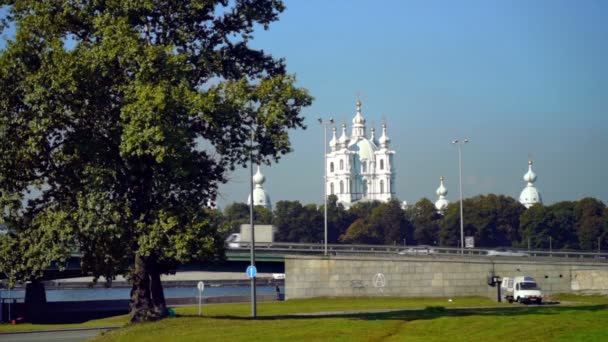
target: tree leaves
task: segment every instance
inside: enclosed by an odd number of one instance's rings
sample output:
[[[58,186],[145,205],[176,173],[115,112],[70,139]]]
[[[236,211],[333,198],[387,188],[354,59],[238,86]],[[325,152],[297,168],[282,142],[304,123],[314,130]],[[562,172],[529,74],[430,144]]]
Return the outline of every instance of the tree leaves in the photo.
[[[269,0],[215,1],[46,1],[16,0],[2,2],[8,6],[1,19],[16,26],[16,34],[0,54],[0,198],[5,219],[19,233],[12,235],[6,246],[26,246],[18,250],[23,271],[17,273],[20,280],[37,277],[50,261],[65,257],[66,246],[82,251],[83,270],[95,276],[113,276],[128,269],[136,255],[146,258],[153,270],[170,268],[182,262],[221,258],[225,228],[218,213],[204,208],[214,202],[218,184],[227,181],[227,171],[248,161],[252,151],[257,161],[266,163],[275,162],[291,150],[288,133],[290,129],[304,128],[301,110],[313,101],[307,90],[295,86],[296,78],[285,73],[284,62],[248,45],[254,27],[274,22],[284,7],[280,1]],[[253,152],[248,141],[253,131],[255,141]]]

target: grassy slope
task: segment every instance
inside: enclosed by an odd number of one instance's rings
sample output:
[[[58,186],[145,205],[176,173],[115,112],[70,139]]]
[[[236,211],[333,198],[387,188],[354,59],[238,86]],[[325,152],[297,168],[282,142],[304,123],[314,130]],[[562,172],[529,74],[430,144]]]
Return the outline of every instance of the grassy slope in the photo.
[[[420,308],[427,306],[490,306],[499,304],[486,298],[480,297],[467,297],[465,298],[456,298],[451,304],[444,298],[333,298],[329,300],[325,298],[321,298],[305,300],[292,300],[284,302],[264,302],[258,303],[258,315],[280,315],[301,313],[354,310]],[[128,316],[119,316],[104,319],[94,320],[79,324],[28,324],[10,325],[6,324],[0,325],[0,332],[73,328],[81,328],[107,326],[121,326],[128,322]],[[249,317],[251,312],[250,304],[212,304],[203,306],[204,316],[234,316]],[[198,315],[198,306],[177,308],[178,313],[184,315]]]
[[[444,298],[409,299],[401,298],[343,298],[300,300],[258,304],[258,320],[250,320],[250,304],[207,305],[203,307],[204,317],[197,317],[198,307],[177,308],[179,318],[166,319],[160,322],[134,325],[110,332],[99,338],[100,341],[156,341],[160,340],[183,341],[214,340],[239,341],[303,341],[320,340],[343,341],[464,341],[497,339],[535,341],[575,341],[579,340],[594,341],[608,340],[608,311],[605,306],[608,302],[608,297],[597,296],[591,297],[563,296],[556,299],[580,302],[579,306],[527,307],[513,304],[509,310],[489,309],[444,310],[440,307],[490,306],[499,304],[484,298],[456,298],[451,304]],[[370,314],[346,314],[330,317],[313,316],[299,317],[285,317],[286,314],[321,312],[347,312],[375,309],[404,309],[430,307],[423,311],[400,311]],[[88,322],[77,327],[124,324],[128,321],[126,315],[107,319]]]
[[[471,309],[456,311],[427,310],[423,311],[400,311],[388,313],[348,315],[337,317],[320,317],[284,318],[264,317],[254,320],[241,317],[200,317],[192,316],[169,319],[160,322],[130,326],[107,334],[98,340],[103,341],[156,341],[160,340],[183,341],[209,340],[214,341],[313,341],[317,340],[340,341],[486,341],[497,339],[512,341],[574,341],[578,340],[597,341],[608,341],[608,312],[604,306],[598,305],[560,308],[524,308],[517,310]]]

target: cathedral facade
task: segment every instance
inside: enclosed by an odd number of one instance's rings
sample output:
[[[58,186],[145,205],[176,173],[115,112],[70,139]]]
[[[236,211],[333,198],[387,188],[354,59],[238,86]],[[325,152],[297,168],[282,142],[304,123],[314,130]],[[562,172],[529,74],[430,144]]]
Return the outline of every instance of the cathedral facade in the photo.
[[[337,130],[334,126],[332,131],[333,135],[329,143],[329,151],[326,155],[326,194],[331,195],[336,195],[339,202],[347,208],[360,201],[381,201],[386,202],[395,197],[395,171],[393,165],[393,156],[395,152],[389,148],[390,140],[387,134],[385,122],[382,126],[382,132],[380,137],[376,138],[375,128],[371,128],[371,134],[367,138],[366,129],[366,122],[361,113],[361,102],[357,100],[356,109],[356,114],[352,121],[351,134],[349,135],[343,123],[340,138],[337,137]]]

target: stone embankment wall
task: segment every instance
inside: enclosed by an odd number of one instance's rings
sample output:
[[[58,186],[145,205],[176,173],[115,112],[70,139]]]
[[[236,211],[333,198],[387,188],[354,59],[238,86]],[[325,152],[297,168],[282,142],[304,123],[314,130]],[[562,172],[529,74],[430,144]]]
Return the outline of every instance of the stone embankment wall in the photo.
[[[498,257],[493,258],[431,255],[427,256],[399,256],[394,257],[346,256],[317,257],[311,256],[286,256],[285,261],[285,299],[320,297],[363,296],[441,297],[458,296],[481,296],[496,297],[496,288],[486,284],[490,276],[510,277],[522,275],[535,277],[545,294],[564,293],[608,293],[608,264],[604,259],[598,262],[556,258]]]

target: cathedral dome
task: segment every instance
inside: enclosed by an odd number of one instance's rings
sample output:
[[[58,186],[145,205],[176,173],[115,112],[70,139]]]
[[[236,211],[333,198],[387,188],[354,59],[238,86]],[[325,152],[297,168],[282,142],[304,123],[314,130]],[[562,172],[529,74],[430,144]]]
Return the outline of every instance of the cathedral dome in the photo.
[[[526,187],[522,190],[519,200],[521,204],[528,208],[537,203],[542,203],[542,198],[537,188],[533,184],[537,178],[536,174],[533,172],[532,168],[533,162],[530,160],[528,163],[529,167],[528,172],[524,175],[523,180],[527,183]]]
[[[361,102],[359,99],[356,104],[357,108],[356,114],[354,118],[352,119],[352,123],[355,125],[363,125],[367,122],[366,121],[362,115],[361,112]]]
[[[375,152],[378,148],[369,140],[364,138],[358,140],[352,145],[351,149],[358,151],[359,159],[362,160],[366,160],[370,161],[376,159],[374,158]]]
[[[440,185],[436,191],[436,193],[439,197],[437,201],[435,202],[435,206],[438,212],[443,213],[447,208],[449,203],[445,196],[446,194],[447,196],[447,190],[444,185],[444,178],[440,176]]]
[[[254,186],[253,193],[253,206],[262,206],[270,210],[271,208],[271,203],[269,195],[265,191],[262,186],[265,181],[265,176],[261,173],[259,165],[256,173],[253,177]],[[251,193],[246,201],[249,206],[251,203]]]
[[[542,199],[540,194],[539,192],[535,187],[531,186],[532,187],[527,187],[522,190],[519,200],[521,204],[528,208],[537,203],[542,203]]]

